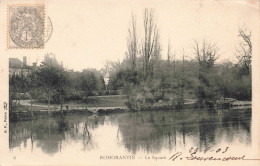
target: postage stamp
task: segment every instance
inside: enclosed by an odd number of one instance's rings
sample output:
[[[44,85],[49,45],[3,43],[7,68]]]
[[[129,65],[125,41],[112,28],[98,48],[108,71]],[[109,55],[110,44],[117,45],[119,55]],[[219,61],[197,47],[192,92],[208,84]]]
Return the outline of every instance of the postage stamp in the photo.
[[[42,4],[38,4],[36,5],[12,5],[8,6],[8,24],[7,43],[7,47],[11,49],[39,49],[44,48],[44,33],[45,11],[45,6]]]

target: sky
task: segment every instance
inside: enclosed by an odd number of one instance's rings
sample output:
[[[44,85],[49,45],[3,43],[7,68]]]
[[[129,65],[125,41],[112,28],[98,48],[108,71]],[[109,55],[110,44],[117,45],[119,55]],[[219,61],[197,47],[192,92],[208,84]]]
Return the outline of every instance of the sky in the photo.
[[[175,52],[177,59],[181,59],[183,51],[188,59],[195,58],[193,47],[194,41],[201,41],[204,39],[217,45],[219,49],[219,62],[229,60],[235,62],[236,58],[234,53],[238,44],[238,28],[243,26],[252,31],[253,49],[257,31],[258,13],[259,4],[255,1],[248,1],[238,0],[234,1],[204,0],[185,0],[181,1],[175,0],[146,0],[142,1],[118,0],[73,0],[72,4],[70,0],[47,0],[45,4],[46,9],[45,13],[46,17],[50,17],[53,27],[53,33],[49,40],[45,44],[45,48],[40,50],[7,50],[8,57],[17,57],[22,60],[22,56],[27,56],[29,65],[36,61],[41,62],[46,53],[54,53],[58,61],[62,61],[65,67],[76,71],[80,71],[87,68],[93,68],[100,69],[105,65],[106,61],[122,61],[125,57],[125,53],[127,49],[127,30],[130,24],[132,12],[137,18],[138,37],[140,42],[143,35],[142,31],[143,27],[143,13],[145,8],[153,8],[155,12],[155,16],[160,34],[160,40],[162,47],[162,58],[166,60],[168,40],[170,41],[173,53]]]

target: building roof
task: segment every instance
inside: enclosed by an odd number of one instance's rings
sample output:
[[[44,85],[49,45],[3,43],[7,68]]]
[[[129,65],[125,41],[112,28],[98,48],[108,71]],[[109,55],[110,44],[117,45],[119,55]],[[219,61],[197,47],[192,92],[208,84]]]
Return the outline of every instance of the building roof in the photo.
[[[9,58],[9,68],[28,68],[28,66],[24,65],[22,61],[21,61],[17,58]]]

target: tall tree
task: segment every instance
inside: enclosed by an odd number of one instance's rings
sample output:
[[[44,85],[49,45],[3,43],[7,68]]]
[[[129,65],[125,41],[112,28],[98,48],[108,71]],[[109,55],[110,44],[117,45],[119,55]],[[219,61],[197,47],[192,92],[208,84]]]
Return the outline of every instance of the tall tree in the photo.
[[[128,31],[127,48],[127,52],[128,50],[127,55],[129,56],[131,63],[131,67],[134,72],[136,69],[136,64],[137,50],[138,40],[137,40],[136,23],[136,19],[134,15],[132,13],[130,28],[129,26]]]
[[[81,88],[84,92],[84,95],[86,99],[93,91],[94,91],[98,89],[98,84],[97,86],[98,80],[98,79],[93,71],[85,70],[81,73],[81,85],[80,83]]]
[[[215,75],[214,70],[214,66],[215,62],[218,58],[219,57],[217,53],[218,50],[215,44],[209,43],[205,40],[203,40],[201,47],[197,41],[195,41],[195,45],[194,47],[196,58],[199,64],[199,74],[198,78],[200,83],[198,89],[198,94],[197,92],[198,97],[199,105],[203,107],[205,104],[209,104],[210,106],[214,106],[213,105],[217,96],[215,93],[216,93],[216,88],[214,84]]]
[[[60,66],[57,66],[58,70],[58,74],[59,78],[58,87],[60,87],[56,90],[58,90],[59,98],[60,107],[61,115],[63,115],[63,105],[65,98],[65,97],[67,94],[70,88],[71,83],[70,80],[69,75],[65,70],[62,64],[62,62]]]
[[[14,101],[15,99],[17,104],[17,101],[19,89],[19,85],[18,76],[14,74],[13,74],[9,76],[9,101],[10,109],[12,112],[14,104],[13,100]]]
[[[240,67],[240,73],[246,75],[252,74],[251,73],[251,68],[252,50],[251,33],[251,31],[246,30],[248,29],[242,28],[240,26],[239,31],[239,35],[238,35],[240,39],[239,46],[236,51],[236,55],[238,60],[238,64]]]
[[[52,54],[46,54],[42,63],[39,70],[39,78],[40,86],[44,93],[48,102],[48,112],[50,115],[50,104],[51,100],[57,89],[59,89],[59,65],[54,55]]]
[[[39,83],[38,76],[36,68],[36,66],[32,66],[28,75],[28,80],[30,88],[29,89],[31,104],[30,110],[31,114],[31,116],[34,116],[33,111],[32,105],[33,107],[33,100],[32,102],[33,98],[35,98],[37,95],[38,93],[38,89],[37,91]]]
[[[168,45],[167,56],[167,65],[169,71],[170,69],[170,65],[172,56],[171,58],[171,48],[170,41],[168,41]]]
[[[157,45],[158,46],[154,46],[159,43],[158,38],[159,40],[158,34],[159,36],[158,31],[154,18],[154,11],[151,9],[145,9],[144,14],[144,20],[143,18],[144,24],[144,38],[142,42],[142,48],[141,52],[144,60],[143,63],[144,80],[146,81],[148,76],[151,74],[151,59],[153,55],[158,54],[159,50],[160,47]]]
[[[160,39],[159,36],[159,32],[157,31],[156,33],[154,46],[154,50],[151,57],[150,68],[150,72],[153,79],[155,77],[153,76],[158,77],[159,72],[158,71],[160,70],[159,63],[160,65],[161,53],[161,45],[159,39]]]

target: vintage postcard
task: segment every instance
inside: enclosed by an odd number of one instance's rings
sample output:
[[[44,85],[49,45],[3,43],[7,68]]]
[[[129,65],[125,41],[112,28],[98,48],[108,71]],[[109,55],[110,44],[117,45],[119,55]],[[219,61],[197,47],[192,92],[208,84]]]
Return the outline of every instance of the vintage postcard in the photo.
[[[115,166],[128,165],[179,165],[218,165],[222,166],[241,165],[256,166],[260,165],[260,87],[260,1],[252,0],[113,0],[0,0],[0,166],[25,165],[111,165]]]

